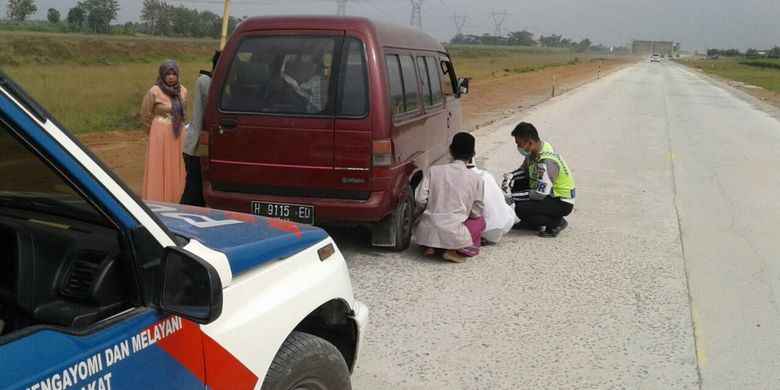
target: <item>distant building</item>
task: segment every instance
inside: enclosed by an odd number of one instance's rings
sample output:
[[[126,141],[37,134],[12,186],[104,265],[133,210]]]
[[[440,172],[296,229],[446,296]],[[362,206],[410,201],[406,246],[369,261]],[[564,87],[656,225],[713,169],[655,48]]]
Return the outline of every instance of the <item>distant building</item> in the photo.
[[[632,53],[636,55],[644,55],[659,54],[664,57],[674,57],[679,54],[680,46],[679,42],[671,41],[659,41],[637,40],[633,40],[632,47]]]

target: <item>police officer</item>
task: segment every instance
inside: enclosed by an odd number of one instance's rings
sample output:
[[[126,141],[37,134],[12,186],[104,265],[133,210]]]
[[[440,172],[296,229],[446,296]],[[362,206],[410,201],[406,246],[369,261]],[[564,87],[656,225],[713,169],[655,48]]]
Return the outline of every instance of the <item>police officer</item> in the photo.
[[[515,227],[538,230],[545,225],[545,229],[538,234],[542,237],[555,237],[569,225],[563,217],[569,215],[574,208],[575,186],[572,173],[565,161],[554,149],[551,144],[540,139],[537,130],[531,123],[521,122],[513,130],[511,134],[514,137],[518,152],[525,158],[521,167],[505,175],[504,186],[505,190],[514,202],[515,211],[521,222]]]

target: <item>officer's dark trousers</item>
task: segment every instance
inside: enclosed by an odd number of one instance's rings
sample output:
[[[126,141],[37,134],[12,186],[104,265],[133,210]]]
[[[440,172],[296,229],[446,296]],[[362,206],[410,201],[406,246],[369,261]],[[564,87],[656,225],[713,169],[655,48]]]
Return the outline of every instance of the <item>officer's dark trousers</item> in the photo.
[[[519,201],[515,202],[515,211],[522,224],[529,226],[538,226],[555,227],[561,224],[563,217],[569,215],[573,208],[572,204],[550,196],[546,196],[543,200],[533,200]]]
[[[202,191],[202,182],[200,161],[200,157],[196,156],[191,156],[185,153],[182,153],[185,165],[186,175],[185,187],[181,198],[180,203],[183,204],[203,207],[205,204]]]

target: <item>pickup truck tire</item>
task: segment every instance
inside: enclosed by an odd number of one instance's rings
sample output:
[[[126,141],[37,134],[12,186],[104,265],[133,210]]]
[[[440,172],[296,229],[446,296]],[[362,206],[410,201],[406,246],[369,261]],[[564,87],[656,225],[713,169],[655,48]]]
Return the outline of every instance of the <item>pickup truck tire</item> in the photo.
[[[415,204],[414,195],[411,187],[407,186],[401,202],[393,213],[393,220],[395,236],[395,245],[389,248],[392,250],[399,251],[404,251],[410,246],[412,231],[412,227],[414,219]]]
[[[262,385],[262,390],[284,390],[297,389],[320,390],[347,390],[351,389],[350,373],[344,358],[335,346],[322,338],[305,333],[293,331],[284,342],[273,360]]]

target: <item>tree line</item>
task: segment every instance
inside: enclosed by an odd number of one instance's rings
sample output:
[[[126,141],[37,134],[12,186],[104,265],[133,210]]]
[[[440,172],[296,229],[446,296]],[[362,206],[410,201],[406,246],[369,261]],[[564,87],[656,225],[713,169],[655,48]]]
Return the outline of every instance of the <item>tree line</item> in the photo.
[[[164,0],[143,0],[143,5],[140,17],[142,23],[130,22],[120,25],[112,25],[120,8],[118,0],[83,0],[78,2],[76,6],[68,9],[64,19],[61,12],[54,8],[49,8],[46,15],[48,24],[57,27],[63,31],[80,32],[132,34],[139,33],[153,35],[219,38],[221,33],[222,17],[212,12],[186,8],[182,5],[176,6],[169,4]],[[19,23],[24,22],[38,10],[34,0],[8,0],[6,14],[9,20]],[[228,31],[232,31],[244,18],[229,17]]]
[[[78,2],[76,6],[68,10],[66,21],[69,26],[97,33],[108,33],[110,30],[111,23],[116,17],[119,7],[118,0],[83,0]],[[33,0],[9,0],[7,6],[7,10],[6,14],[8,18],[16,22],[23,22],[31,15],[37,11],[37,7]],[[50,24],[60,24],[62,21],[62,16],[59,10],[50,7],[47,12],[47,19]]]
[[[535,46],[559,48],[567,48],[576,52],[595,51],[608,51],[611,49],[601,44],[593,45],[590,39],[586,38],[578,42],[572,39],[564,38],[560,35],[554,34],[547,36],[541,35],[538,40],[534,40],[534,34],[528,31],[524,31],[511,32],[504,36],[499,36],[491,35],[486,33],[480,36],[470,34],[466,35],[462,34],[458,34],[451,38],[450,43],[455,44],[480,45],[517,46]],[[631,50],[626,47],[620,47],[618,48],[612,48],[612,51],[623,52],[628,52]]]
[[[718,55],[722,56],[731,57],[742,56],[756,58],[763,56],[769,58],[780,58],[780,46],[774,46],[772,49],[761,51],[751,48],[745,51],[744,53],[737,49],[707,49],[707,56],[714,56]]]

